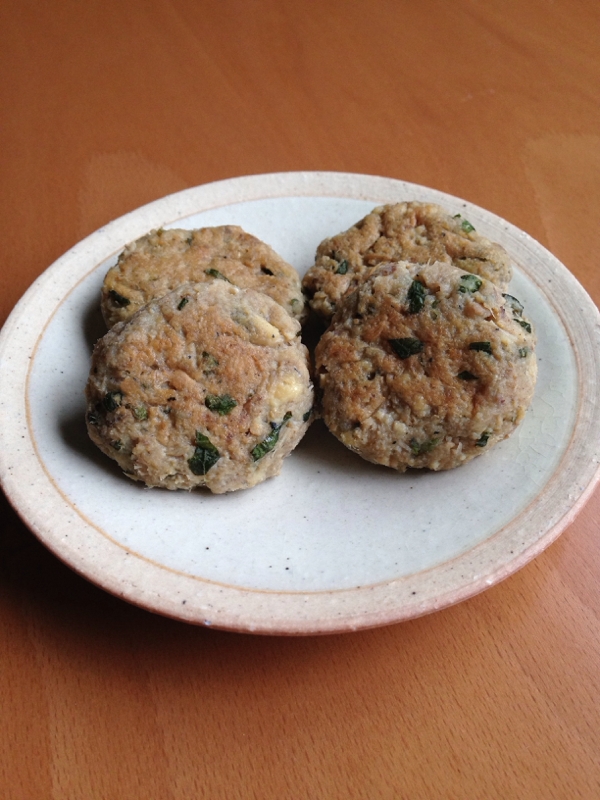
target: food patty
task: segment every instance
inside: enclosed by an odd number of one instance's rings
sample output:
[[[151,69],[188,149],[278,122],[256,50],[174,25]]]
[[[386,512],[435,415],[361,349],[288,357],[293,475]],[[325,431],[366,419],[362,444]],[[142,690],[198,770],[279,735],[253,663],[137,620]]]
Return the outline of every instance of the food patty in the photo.
[[[494,444],[510,435],[521,421],[532,399],[536,378],[535,337],[518,300],[502,293],[492,282],[443,262],[421,265],[404,262],[379,265],[353,292],[343,298],[331,325],[316,347],[316,375],[322,394],[322,413],[328,428],[342,442],[367,460],[402,471],[409,467],[425,467],[435,470],[450,469],[488,451]]]
[[[169,489],[190,489],[203,485],[216,494],[250,487],[280,472],[283,460],[301,440],[309,424],[314,390],[309,373],[307,350],[300,340],[300,325],[276,301],[251,289],[241,289],[223,280],[208,283],[188,284],[145,306],[127,321],[116,324],[95,346],[86,392],[88,433],[94,442],[134,480]]]
[[[438,261],[452,264],[466,272],[473,273],[493,282],[504,292],[513,274],[509,257],[502,246],[494,243],[476,232],[470,222],[459,214],[451,215],[434,203],[404,202],[378,207],[346,231],[325,240],[318,246],[315,263],[305,275],[302,284],[310,305],[325,321],[330,319],[343,295],[354,288],[374,267],[383,262],[406,261],[423,264]]]
[[[194,230],[155,230],[128,245],[120,255],[117,264],[108,270],[102,289],[101,308],[108,327],[129,318],[149,301],[163,296],[185,283],[211,282],[221,280],[243,288],[251,288],[270,296],[296,318],[301,319],[305,309],[299,274],[269,246],[237,226],[228,225]]]

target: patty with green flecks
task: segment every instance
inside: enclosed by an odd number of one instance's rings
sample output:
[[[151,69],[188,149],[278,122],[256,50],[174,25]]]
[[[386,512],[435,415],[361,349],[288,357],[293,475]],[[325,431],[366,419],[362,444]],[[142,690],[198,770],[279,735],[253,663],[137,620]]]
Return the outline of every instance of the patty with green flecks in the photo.
[[[276,301],[251,289],[241,289],[223,280],[183,285],[161,299],[150,302],[128,320],[116,324],[95,346],[86,392],[87,406],[86,421],[90,437],[104,453],[114,459],[131,479],[167,489],[190,489],[204,485],[216,494],[251,487],[280,472],[284,458],[294,449],[310,424],[314,398],[306,347],[300,342],[300,325]]]
[[[341,442],[367,460],[402,471],[409,467],[443,470],[453,468],[489,451],[496,443],[509,436],[522,421],[533,397],[536,378],[535,333],[522,305],[516,298],[504,294],[490,281],[442,262],[426,265],[404,262],[379,265],[357,289],[344,297],[329,329],[316,347],[316,379],[322,395],[322,415],[329,429]]]
[[[502,291],[506,291],[512,275],[510,258],[502,246],[492,242],[477,232],[471,222],[459,210],[449,213],[434,203],[404,202],[378,207],[346,231],[324,240],[317,248],[315,263],[304,276],[302,286],[312,308],[325,320],[331,319],[341,298],[361,281],[381,262],[406,261],[423,264],[438,261],[452,264],[466,272],[475,274],[494,282]]]
[[[105,278],[101,295],[101,309],[108,327],[127,319],[148,302],[163,296],[185,283],[211,282],[219,280],[244,288],[250,288],[268,295],[281,305],[295,318],[302,319],[304,315],[304,303],[299,273],[268,245],[237,226],[228,225],[192,230],[174,229],[153,231],[128,245],[119,256],[117,264],[110,268]]]

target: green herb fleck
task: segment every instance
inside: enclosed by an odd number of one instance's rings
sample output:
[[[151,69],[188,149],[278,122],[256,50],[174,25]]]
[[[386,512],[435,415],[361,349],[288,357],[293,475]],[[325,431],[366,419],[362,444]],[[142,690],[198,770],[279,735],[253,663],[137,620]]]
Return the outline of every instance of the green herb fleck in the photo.
[[[509,294],[503,294],[507,304],[512,310],[514,315],[520,316],[524,309],[524,307],[517,298]]]
[[[113,303],[117,306],[122,308],[130,305],[131,301],[127,298],[120,294],[114,290],[109,290],[108,294]]]
[[[519,349],[519,356],[522,358],[526,358],[529,353],[529,348],[525,347]]]
[[[310,418],[312,414],[313,410],[312,406],[303,416],[302,418],[304,422],[307,422]]]
[[[187,297],[182,297],[180,301],[177,306],[177,310],[182,310],[189,302],[189,298]]]
[[[228,393],[220,396],[209,394],[205,397],[205,405],[208,409],[217,413],[221,416],[229,414],[237,405],[237,401],[232,398]]]
[[[467,381],[469,381],[478,380],[478,376],[477,376],[470,372],[465,370],[465,371],[460,372],[457,377],[462,380]]]
[[[424,348],[424,344],[420,339],[409,337],[390,339],[388,341],[394,352],[400,359],[405,359],[411,356],[422,352]]]
[[[491,434],[491,433],[487,432],[483,432],[480,437],[476,442],[476,446],[481,447],[482,447],[486,446],[488,441]]]
[[[490,341],[480,341],[478,342],[473,342],[469,344],[469,349],[475,351],[479,351],[487,353],[492,355],[492,349]]]
[[[205,274],[215,278],[223,280],[230,283],[232,282],[218,270],[214,268],[210,268],[205,270]]]
[[[439,305],[440,304],[440,300],[438,299],[436,299],[432,302],[431,307],[432,309],[436,309]]]
[[[272,431],[259,443],[251,450],[251,455],[254,461],[257,461],[263,457],[274,448],[278,441],[281,428],[291,418],[292,413],[287,411],[281,423],[271,423]]]
[[[407,294],[407,300],[409,307],[409,314],[415,314],[421,311],[425,303],[426,290],[421,281],[413,280]]]
[[[139,406],[133,409],[133,414],[136,419],[140,421],[146,420],[148,417],[148,409],[144,406]]]
[[[462,230],[468,233],[475,231],[475,227],[466,219],[462,219],[461,214],[457,214],[453,216],[456,219],[461,219],[461,226]]]
[[[466,293],[468,292],[473,293],[479,290],[482,284],[481,279],[474,275],[469,273],[461,276],[461,284],[459,287],[459,291],[462,293]]]
[[[196,447],[193,456],[188,461],[189,467],[193,474],[198,475],[205,475],[216,463],[220,459],[220,454],[218,450],[208,437],[199,431],[196,431],[195,438]]]
[[[204,374],[208,375],[215,372],[217,367],[219,366],[219,362],[216,357],[206,351],[202,351],[202,357],[205,363],[203,370]]]
[[[89,423],[89,424],[94,425],[96,426],[100,424],[100,419],[97,413],[95,412],[91,412],[87,415],[87,419]]]
[[[117,451],[121,450],[122,448],[122,444],[121,440],[111,441],[111,446]]]
[[[414,438],[410,440],[409,445],[414,456],[416,456],[428,453],[432,450],[439,444],[440,440],[439,438],[433,438],[420,443]]]
[[[335,271],[336,274],[340,274],[343,275],[347,274],[349,267],[349,263],[347,259],[343,259],[338,265],[337,269]]]
[[[524,308],[518,299],[509,294],[503,294],[507,304],[511,309],[513,313],[513,318],[530,334],[532,330],[530,323],[520,318],[522,315]]]
[[[121,404],[124,396],[122,392],[118,391],[111,391],[106,394],[102,400],[102,406],[106,411],[111,412],[117,409]]]

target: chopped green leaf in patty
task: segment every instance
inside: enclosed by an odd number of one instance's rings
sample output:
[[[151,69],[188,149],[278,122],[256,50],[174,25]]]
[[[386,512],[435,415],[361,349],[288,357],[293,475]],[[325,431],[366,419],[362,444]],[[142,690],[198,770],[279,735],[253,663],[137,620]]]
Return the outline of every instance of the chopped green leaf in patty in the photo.
[[[280,423],[271,423],[272,431],[259,443],[251,450],[251,455],[254,461],[257,461],[263,457],[274,448],[278,441],[280,432],[284,424],[291,418],[292,414],[291,412],[287,412]]]
[[[205,274],[215,278],[223,280],[230,283],[232,282],[222,273],[218,270],[214,268],[210,268],[205,270]]]
[[[409,307],[409,314],[415,314],[421,311],[425,303],[425,298],[427,293],[423,284],[417,280],[413,280],[407,294],[407,300]]]
[[[193,456],[188,461],[189,467],[193,474],[198,475],[204,475],[216,464],[220,457],[219,451],[206,435],[202,434],[200,431],[196,431],[195,439],[196,445]]]
[[[428,453],[432,450],[439,444],[440,440],[439,438],[433,438],[420,443],[414,438],[410,440],[409,445],[414,456]]]
[[[134,417],[138,420],[142,421],[148,419],[148,409],[144,406],[139,406],[133,409]]]
[[[127,298],[120,294],[114,290],[109,290],[108,294],[113,303],[117,306],[122,308],[130,305],[131,301]]]
[[[228,393],[220,396],[216,395],[208,394],[205,399],[205,404],[208,409],[217,413],[221,416],[228,415],[237,405],[237,401],[232,398]]]
[[[122,403],[123,398],[124,394],[120,391],[112,391],[107,393],[106,393],[102,400],[102,405],[106,411],[111,412],[117,409]]]
[[[491,343],[488,341],[480,341],[478,342],[473,342],[469,344],[469,349],[471,350],[483,352],[487,353],[491,355],[492,351]]]
[[[464,232],[469,233],[475,231],[475,227],[466,219],[462,218],[461,214],[457,214],[453,216],[456,219],[461,219],[461,227]]]
[[[420,339],[409,337],[403,337],[405,338],[389,339],[388,341],[394,352],[400,359],[405,359],[411,356],[422,352],[424,348],[424,344]]]
[[[469,273],[461,276],[461,284],[459,287],[459,292],[464,293],[473,293],[479,290],[482,284],[482,280],[475,275]]]
[[[511,295],[506,293],[502,295],[505,299],[507,304],[511,309],[515,315],[520,316],[525,308],[518,299]]]

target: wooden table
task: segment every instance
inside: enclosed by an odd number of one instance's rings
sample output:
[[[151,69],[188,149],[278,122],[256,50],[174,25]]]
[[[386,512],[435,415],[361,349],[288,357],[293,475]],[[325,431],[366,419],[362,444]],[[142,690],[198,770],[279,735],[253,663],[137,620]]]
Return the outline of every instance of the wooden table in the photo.
[[[600,296],[600,6],[592,0],[424,0],[418,4],[402,0],[141,0],[96,2],[5,0],[0,11],[2,264],[0,270],[0,323],[35,277],[78,240],[113,218],[155,198],[194,185],[237,175],[288,170],[335,170],[385,175],[435,187],[485,206],[533,235],[563,261],[598,303]],[[543,555],[510,579],[465,603],[407,623],[353,634],[297,639],[265,638],[199,629],[152,615],[109,596],[77,576],[43,548],[2,497],[0,577],[0,796],[6,800],[241,798],[536,799],[600,798],[600,493],[598,489],[580,516]]]

